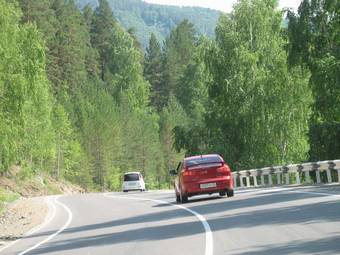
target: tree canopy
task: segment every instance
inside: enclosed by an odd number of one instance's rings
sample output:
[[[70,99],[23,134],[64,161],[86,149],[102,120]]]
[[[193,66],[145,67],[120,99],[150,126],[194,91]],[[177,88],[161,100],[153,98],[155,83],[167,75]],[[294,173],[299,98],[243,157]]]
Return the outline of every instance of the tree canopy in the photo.
[[[155,32],[149,37],[145,52],[142,51],[138,37],[139,30],[125,29],[121,26],[111,8],[116,2],[101,0],[94,5],[79,9],[74,0],[0,0],[0,174],[6,174],[15,164],[31,175],[45,173],[57,179],[65,179],[78,184],[89,190],[120,189],[123,172],[138,170],[143,173],[149,188],[168,188],[171,182],[168,172],[183,156],[211,153],[220,153],[234,170],[308,161],[339,158],[340,154],[339,17],[339,3],[328,0],[303,0],[297,13],[287,12],[288,27],[281,26],[285,13],[277,9],[277,0],[239,0],[231,14],[221,14],[217,23],[214,39],[199,35],[197,24],[190,19],[175,20],[163,43]],[[146,19],[153,18],[145,11]]]

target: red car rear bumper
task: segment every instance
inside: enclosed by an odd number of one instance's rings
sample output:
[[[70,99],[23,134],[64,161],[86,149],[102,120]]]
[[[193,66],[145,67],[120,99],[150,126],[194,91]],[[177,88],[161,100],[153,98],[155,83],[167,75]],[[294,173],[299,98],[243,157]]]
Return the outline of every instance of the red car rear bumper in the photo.
[[[182,186],[182,190],[184,194],[188,196],[192,196],[202,194],[208,194],[215,193],[223,191],[232,190],[233,188],[233,183],[232,179],[226,180],[224,177],[222,180],[218,178],[214,179],[210,179],[202,181],[191,183],[184,183]],[[203,184],[210,184],[212,183],[216,183],[216,187],[212,187],[204,188],[200,185]]]

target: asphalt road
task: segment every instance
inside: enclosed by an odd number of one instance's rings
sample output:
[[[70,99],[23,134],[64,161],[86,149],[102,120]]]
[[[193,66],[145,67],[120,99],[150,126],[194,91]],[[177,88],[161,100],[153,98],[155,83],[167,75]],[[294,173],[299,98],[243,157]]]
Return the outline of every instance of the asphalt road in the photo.
[[[262,254],[340,254],[340,185],[316,187],[298,187],[243,190],[237,192],[233,198],[220,198],[216,196],[192,197],[187,204],[181,205],[174,203],[174,192],[140,192],[75,195],[49,198],[51,208],[49,217],[44,225],[31,234],[13,244],[0,253],[4,255],[13,254],[86,254],[143,255],[175,255],[188,254],[193,255]]]

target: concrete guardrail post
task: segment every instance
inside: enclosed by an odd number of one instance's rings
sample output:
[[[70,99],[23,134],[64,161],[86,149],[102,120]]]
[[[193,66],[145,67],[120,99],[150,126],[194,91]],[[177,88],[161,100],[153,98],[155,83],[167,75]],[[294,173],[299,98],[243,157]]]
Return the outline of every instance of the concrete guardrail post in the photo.
[[[298,170],[296,173],[296,182],[297,184],[301,184],[300,175],[300,174]]]
[[[268,177],[269,186],[272,186],[273,185],[272,174],[269,174]]]
[[[317,184],[320,184],[321,182],[320,171],[319,170],[315,170],[316,172],[316,180]]]
[[[327,176],[327,182],[330,183],[332,182],[331,174],[331,170],[329,169],[326,170]]]
[[[243,178],[241,175],[239,179],[240,181],[240,187],[244,187]]]
[[[257,176],[253,176],[253,178],[254,186],[257,187],[258,186],[257,181]]]
[[[246,176],[246,186],[249,187],[250,187],[250,177],[248,176]]]
[[[234,188],[237,188],[237,178],[236,174],[233,174],[233,176]]]
[[[285,175],[286,183],[286,185],[289,185],[290,183],[289,177],[290,178],[288,171]]]
[[[265,181],[264,176],[265,175],[261,174],[261,186],[265,186]]]
[[[281,174],[279,173],[276,174],[277,178],[277,184],[280,185],[281,185]]]
[[[305,173],[305,183],[308,183],[306,184],[311,183],[310,173],[311,172],[307,171]]]

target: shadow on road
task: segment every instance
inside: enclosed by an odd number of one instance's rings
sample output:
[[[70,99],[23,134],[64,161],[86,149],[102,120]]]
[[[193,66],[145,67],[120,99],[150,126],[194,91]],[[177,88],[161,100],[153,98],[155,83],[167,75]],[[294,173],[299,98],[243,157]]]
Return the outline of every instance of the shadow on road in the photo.
[[[236,255],[262,255],[285,254],[315,254],[332,255],[340,253],[340,237],[338,234],[337,236],[309,241],[301,242],[291,242],[284,245],[279,245],[281,246],[274,245],[262,247],[255,247],[253,250],[244,252],[237,251],[230,253]]]
[[[222,199],[226,198],[225,197],[213,196],[208,196],[210,197],[193,198],[195,199],[190,198],[187,203],[183,204],[185,205],[188,205],[199,202],[210,201]],[[181,204],[176,202],[170,202],[172,203],[161,204],[157,204],[151,207],[153,207],[170,207],[176,204]],[[182,203],[181,205],[183,205]]]
[[[53,252],[57,252],[61,254],[64,251],[78,249],[88,247],[92,249],[99,246],[103,246],[116,244],[120,243],[141,242],[148,240],[164,240],[177,237],[189,236],[204,232],[203,228],[200,222],[194,221],[195,222],[190,222],[167,225],[148,227],[141,228],[118,232],[113,232],[104,234],[96,235],[92,235],[84,237],[76,237],[65,240],[52,242],[49,245],[35,250],[34,254],[44,254]]]
[[[197,205],[191,206],[189,203],[188,207],[193,210],[197,211],[204,215],[206,214],[222,212],[227,212],[231,210],[244,209],[246,208],[251,211],[253,207],[256,207],[270,205],[271,207],[275,207],[275,205],[279,205],[285,202],[295,202],[302,201],[309,198],[315,198],[324,197],[317,194],[296,193],[290,192],[281,193],[277,192],[278,193],[271,193],[259,194],[248,196],[237,197],[237,195],[233,198],[229,198],[225,200],[226,201],[220,204],[218,200],[217,203],[206,203],[201,205]]]

